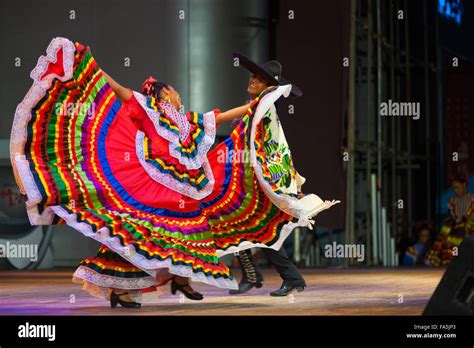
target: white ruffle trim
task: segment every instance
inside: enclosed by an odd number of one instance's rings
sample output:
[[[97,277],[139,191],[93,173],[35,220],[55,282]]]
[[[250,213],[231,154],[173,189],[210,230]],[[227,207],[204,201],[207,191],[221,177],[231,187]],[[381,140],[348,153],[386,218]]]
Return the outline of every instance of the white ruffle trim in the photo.
[[[175,191],[192,198],[198,200],[205,198],[213,191],[215,181],[211,167],[207,159],[202,162],[202,167],[206,176],[209,180],[207,184],[200,190],[190,184],[182,182],[176,179],[170,174],[164,173],[145,160],[144,141],[145,134],[141,131],[137,131],[136,138],[136,153],[140,163],[145,170],[152,179],[169,188]]]
[[[179,265],[172,265],[170,258],[162,261],[156,259],[150,260],[138,253],[132,245],[126,246],[122,246],[119,239],[111,236],[107,227],[103,227],[95,232],[93,230],[91,226],[83,222],[78,222],[76,214],[69,214],[65,209],[60,206],[54,206],[50,208],[69,225],[84,235],[100,242],[118,254],[123,258],[150,275],[155,279],[158,271],[164,268],[168,269],[169,273],[180,276],[189,278],[193,281],[201,282],[222,288],[231,289],[237,289],[239,284],[233,279],[215,278],[211,276],[207,276],[201,272],[194,273],[191,266]]]
[[[105,288],[110,288],[128,290],[136,290],[145,289],[158,284],[153,277],[149,276],[145,278],[123,278],[100,274],[89,268],[83,266],[79,266],[73,275],[73,280],[79,278],[83,280],[98,286]]]
[[[138,288],[138,284],[132,285],[134,284],[127,279],[125,282],[120,278],[102,275],[86,267],[79,266],[72,278],[73,283],[79,284],[83,285],[82,289],[94,297],[103,298],[110,301],[110,293],[113,291],[119,294],[126,292],[134,302],[141,302],[142,296],[142,288]]]
[[[216,132],[216,125],[214,112],[212,111],[203,114],[204,122],[204,132],[205,134],[203,138],[197,146],[197,153],[195,157],[191,158],[182,156],[180,152],[176,149],[180,142],[180,136],[159,125],[159,119],[160,113],[146,106],[146,97],[138,92],[134,91],[134,95],[137,100],[152,122],[158,134],[169,141],[169,152],[174,157],[183,165],[190,169],[199,169],[206,161],[208,164],[207,154],[212,145],[214,144]],[[189,126],[189,121],[187,121]]]
[[[25,144],[27,139],[27,125],[31,118],[31,112],[33,108],[45,95],[47,90],[51,87],[54,77],[64,82],[70,80],[73,76],[73,69],[75,49],[74,43],[65,38],[57,37],[51,41],[46,51],[46,55],[39,58],[36,66],[32,71],[30,75],[33,80],[33,84],[28,91],[21,103],[17,106],[12,127],[10,143],[10,156],[12,164],[17,171],[22,184],[25,189],[28,198],[27,205],[27,211],[30,222],[33,225],[51,224],[53,220],[54,215],[50,209],[46,209],[40,215],[37,205],[41,200],[42,196],[34,180],[24,153]],[[42,79],[43,74],[46,72],[50,63],[56,63],[58,50],[63,48],[63,65],[64,75],[50,74]]]

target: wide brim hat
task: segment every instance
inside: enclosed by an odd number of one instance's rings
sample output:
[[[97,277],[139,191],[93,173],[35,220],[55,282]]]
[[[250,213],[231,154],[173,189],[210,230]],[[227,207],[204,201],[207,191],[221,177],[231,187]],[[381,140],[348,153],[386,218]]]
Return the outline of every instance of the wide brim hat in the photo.
[[[297,86],[282,76],[282,66],[279,62],[275,60],[271,60],[260,65],[255,62],[251,60],[247,57],[239,53],[233,53],[234,58],[239,58],[239,64],[251,72],[260,76],[266,80],[270,85],[276,85],[274,86],[291,84],[292,86],[291,94],[294,96],[302,96],[302,90]]]

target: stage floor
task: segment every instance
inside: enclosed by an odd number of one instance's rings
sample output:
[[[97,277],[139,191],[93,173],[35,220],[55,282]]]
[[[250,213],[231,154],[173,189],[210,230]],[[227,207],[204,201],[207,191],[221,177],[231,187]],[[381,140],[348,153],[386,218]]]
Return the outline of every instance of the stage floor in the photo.
[[[247,294],[230,296],[226,290],[194,282],[193,287],[204,294],[204,301],[192,301],[169,294],[169,285],[164,286],[162,294],[152,293],[143,295],[143,305],[141,310],[133,310],[121,308],[111,309],[109,303],[103,299],[93,297],[82,291],[80,286],[71,282],[72,270],[64,271],[0,271],[0,315],[420,315],[443,275],[444,269],[301,269],[308,286],[304,292],[294,294],[287,297],[277,298],[267,295],[271,291],[279,288],[281,281],[276,272],[268,268],[264,273],[265,280],[263,288],[253,289]]]

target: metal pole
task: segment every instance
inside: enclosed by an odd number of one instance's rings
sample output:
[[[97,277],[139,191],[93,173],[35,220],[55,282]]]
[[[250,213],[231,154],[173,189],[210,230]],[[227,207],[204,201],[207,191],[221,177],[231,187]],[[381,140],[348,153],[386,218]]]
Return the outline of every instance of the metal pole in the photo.
[[[370,198],[371,196],[371,215],[372,219],[371,223],[372,227],[372,244],[373,264],[377,266],[379,258],[378,247],[378,235],[377,231],[378,227],[377,218],[377,197],[376,178],[376,174],[371,174],[370,179],[371,193]]]
[[[367,128],[366,169],[366,180],[368,188],[368,192],[369,196],[373,194],[371,182],[372,178],[372,170],[371,165],[372,155],[371,151],[372,143],[372,134],[371,130],[372,126],[372,57],[373,53],[372,38],[373,33],[372,16],[372,0],[368,0],[367,21],[367,76],[366,80],[367,86],[367,123],[366,130]],[[370,213],[374,214],[373,208],[371,211],[367,210],[366,218],[367,220],[367,233],[369,233],[371,225],[375,217]],[[374,254],[373,264],[377,264],[377,253]],[[375,248],[377,247],[376,240],[372,239],[371,242]]]
[[[377,188],[376,195],[376,203],[377,201],[376,210],[377,228],[378,242],[378,248],[379,262],[383,262],[384,258],[383,247],[383,227],[382,212],[381,191],[381,190]]]
[[[391,224],[392,223],[387,222],[387,234],[388,256],[388,266],[393,266],[393,259],[394,251],[392,247],[392,241],[393,239],[391,231],[392,231]]]
[[[430,115],[430,100],[429,77],[429,58],[428,35],[427,5],[427,1],[425,0],[423,2],[424,32],[424,66],[425,84],[424,82],[425,90],[425,116],[426,142],[426,146],[425,150],[426,154],[426,215],[428,220],[431,220],[431,205],[432,201],[431,192],[431,148]]]
[[[381,208],[381,232],[382,236],[381,240],[382,244],[382,254],[383,266],[387,266],[388,264],[388,260],[387,239],[387,227],[386,210],[385,208]]]
[[[346,239],[346,243],[354,243],[354,141],[355,129],[354,125],[355,119],[355,96],[356,54],[356,15],[357,5],[356,0],[351,0],[351,28],[350,47],[349,70],[349,86],[348,119],[348,140],[347,149],[349,157],[348,156],[347,177],[346,200],[346,229],[345,233]]]
[[[382,118],[379,111],[382,100],[382,64],[381,19],[381,11],[380,0],[376,0],[377,34],[377,103],[375,107],[377,119],[376,126],[377,124],[377,178],[378,182],[377,201],[377,209],[379,237],[380,244],[379,254],[385,267],[386,251],[384,246],[385,238],[385,226],[384,215],[385,209],[383,208],[382,193],[383,182],[382,171]]]
[[[392,267],[396,266],[396,252],[395,239],[394,237],[390,237],[390,241],[391,249],[392,253],[391,264]]]
[[[389,66],[387,60],[384,60],[384,54],[389,54],[388,37],[387,38],[388,32],[384,29],[388,28],[386,18],[391,15],[389,14],[390,6],[385,2],[381,2],[380,6],[381,18],[380,40],[381,52],[380,66],[381,102],[386,101],[389,93],[387,93],[388,87]],[[389,180],[390,170],[390,156],[386,155],[390,149],[389,136],[391,122],[391,118],[383,119],[380,116],[382,136],[381,137],[381,157],[383,161],[382,164],[382,198],[383,204],[387,209],[387,221],[389,218],[390,212],[388,211],[389,201],[388,203],[389,197],[390,184]]]
[[[444,112],[443,93],[444,95],[443,86],[443,55],[440,41],[439,30],[439,14],[436,14],[435,27],[436,25],[436,66],[437,70],[436,73],[437,97],[438,103],[437,107],[438,133],[437,163],[438,163],[437,170],[438,175],[436,176],[437,182],[437,200],[438,202],[436,214],[437,220],[437,227],[439,228],[441,224],[441,212],[442,210],[440,197],[444,188],[445,178],[444,142]]]
[[[410,227],[412,222],[412,159],[411,152],[412,148],[411,133],[411,123],[412,121],[410,117],[407,117],[407,132],[406,136],[407,146],[407,206],[408,213],[407,216],[407,227]],[[409,25],[408,20],[408,4],[407,0],[404,1],[405,13],[405,58],[406,88],[406,102],[410,102],[411,96],[411,71],[410,66],[411,62],[410,51]],[[411,238],[411,228],[409,228],[409,234]]]
[[[293,234],[294,236],[294,247],[293,258],[294,262],[299,263],[300,259],[301,261],[300,235],[300,228],[296,228]]]
[[[397,211],[396,200],[397,196],[396,181],[396,157],[398,154],[396,147],[396,118],[391,118],[390,126],[391,132],[391,201],[391,212],[392,216],[391,220],[394,232],[397,230]],[[391,48],[390,57],[390,79],[391,83],[390,90],[390,95],[393,100],[396,100],[395,81],[395,51],[396,45],[394,23],[395,18],[393,14],[395,13],[395,9],[393,0],[390,3],[390,13],[393,15],[389,16],[390,18],[390,44]]]
[[[396,32],[396,48],[395,53],[396,63],[396,100],[400,101],[402,95],[401,90],[402,81],[400,72],[401,66],[401,58],[400,54],[401,46],[401,25],[399,20],[396,20],[395,24]],[[396,234],[400,234],[404,232],[402,231],[403,223],[399,224],[400,220],[400,216],[403,216],[405,208],[401,211],[398,207],[398,200],[406,197],[403,196],[404,191],[402,185],[402,176],[401,171],[396,171],[396,194],[397,206],[396,213],[397,229]],[[400,117],[395,117],[396,137],[396,158],[398,163],[402,162],[401,161],[402,143],[402,125]],[[398,8],[400,8],[400,1],[397,0]]]
[[[379,187],[382,191],[383,184],[382,167],[383,169],[382,158],[382,118],[379,111],[382,100],[382,42],[381,13],[381,9],[380,0],[376,0],[377,31],[377,98],[376,111],[375,115],[377,115],[377,177],[379,181]],[[381,200],[380,204],[383,205]]]

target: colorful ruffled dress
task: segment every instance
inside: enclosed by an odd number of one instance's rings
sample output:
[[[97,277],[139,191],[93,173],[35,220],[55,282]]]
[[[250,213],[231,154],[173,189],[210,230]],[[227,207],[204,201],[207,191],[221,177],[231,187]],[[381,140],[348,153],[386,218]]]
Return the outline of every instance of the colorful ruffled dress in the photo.
[[[119,102],[88,48],[63,38],[54,38],[32,73],[33,85],[17,108],[11,135],[11,157],[19,183],[28,196],[27,212],[32,225],[65,223],[85,235],[102,243],[97,256],[83,260],[74,275],[74,280],[94,295],[106,296],[111,288],[139,291],[152,289],[163,284],[174,274],[223,288],[237,288],[237,284],[226,265],[218,260],[220,256],[253,247],[270,247],[279,249],[285,239],[296,226],[308,226],[311,209],[294,197],[274,190],[268,177],[263,143],[265,134],[257,130],[262,118],[280,96],[289,94],[291,86],[270,87],[254,100],[247,114],[240,121],[229,138],[209,151],[215,139],[215,111],[205,113],[189,112],[183,115],[171,106],[135,92],[130,100]]]
[[[450,222],[443,225],[439,234],[433,244],[427,255],[427,261],[434,266],[444,266],[448,265],[456,254],[455,250],[459,248],[465,236],[474,234],[474,195],[467,193],[462,196],[453,197],[449,200],[448,205],[450,213]]]

